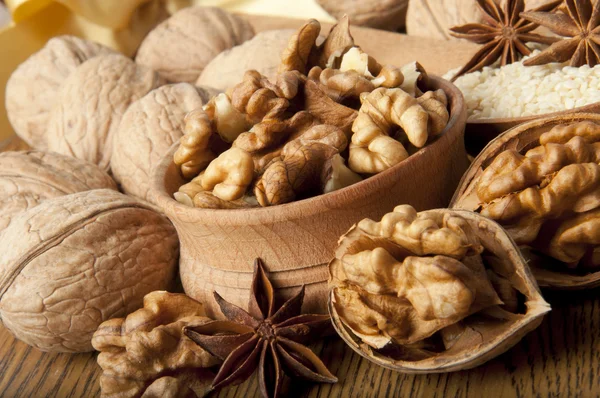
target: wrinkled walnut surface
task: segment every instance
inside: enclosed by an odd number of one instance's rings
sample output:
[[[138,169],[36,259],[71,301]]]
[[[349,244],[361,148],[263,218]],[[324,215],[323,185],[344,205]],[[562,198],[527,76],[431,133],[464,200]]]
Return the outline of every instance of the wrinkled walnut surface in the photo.
[[[49,146],[47,131],[51,111],[55,105],[59,97],[60,88],[77,67],[89,59],[99,55],[113,54],[114,51],[99,44],[72,36],[59,36],[49,40],[41,50],[31,56],[13,72],[6,85],[6,107],[9,120],[16,133],[31,146],[36,149],[45,150]]]
[[[215,90],[196,87],[186,83],[162,86],[152,91],[131,105],[124,114],[113,141],[113,151],[111,159],[111,170],[116,180],[121,186],[125,193],[139,197],[146,200],[151,200],[149,193],[149,180],[152,169],[164,155],[171,146],[175,142],[182,136],[184,125],[184,119],[187,113],[205,104],[214,94]]]
[[[4,325],[19,339],[44,351],[80,352],[92,350],[91,342],[92,334],[103,321],[130,313],[141,306],[144,295],[152,291],[167,289],[171,285],[178,256],[178,241],[174,228],[167,219],[133,199],[115,191],[103,189],[78,193],[50,199],[13,219],[11,224],[0,236],[0,249],[4,254],[0,262],[0,317]]]
[[[149,33],[141,44],[135,59],[137,63],[152,68],[168,81],[194,83],[209,62],[222,52],[245,42],[254,36],[254,30],[248,22],[219,8],[209,7],[189,7],[179,11],[160,24]]]
[[[176,294],[163,291],[155,291],[145,295],[143,307],[123,318],[110,319],[99,326],[92,339],[92,345],[99,351],[98,362],[103,371],[100,380],[100,384],[103,398],[145,397],[166,396],[173,397],[204,396],[207,392],[214,375],[207,368],[220,362],[183,334],[183,327],[196,327],[211,321],[205,314],[203,305],[183,294]]]
[[[49,149],[59,153],[89,161],[98,165],[105,170],[109,170],[113,137],[126,110],[130,104],[162,84],[162,81],[155,72],[146,67],[138,65],[124,56],[115,54],[95,57],[85,62],[72,73],[62,85],[48,123],[47,132]]]
[[[600,265],[600,259],[596,254],[600,245],[600,220],[596,217],[600,206],[600,125],[582,115],[579,119],[561,121],[559,117],[524,125],[499,138],[480,154],[467,173],[453,200],[452,206],[476,211],[500,223],[532,259],[532,266],[540,284],[566,288],[591,286],[599,275],[595,275]]]
[[[95,165],[74,158],[52,153],[36,151],[25,151],[21,152],[6,152],[0,153],[0,231],[8,227],[14,217],[48,199],[78,192],[104,188],[117,190],[115,182],[103,171]]]
[[[335,259],[330,263],[330,312],[339,334],[354,349],[362,355],[384,366],[407,372],[435,372],[465,369],[478,365],[510,348],[528,331],[538,326],[544,313],[549,312],[549,306],[543,299],[523,259],[510,238],[497,224],[473,213],[443,209],[417,213],[411,206],[402,205],[385,215],[379,223],[365,218],[340,239]]]
[[[260,32],[244,43],[224,51],[215,57],[204,69],[197,80],[195,85],[213,87],[220,90],[225,90],[233,86],[242,80],[243,76],[247,70],[256,70],[260,73],[270,78],[276,75],[282,51],[286,48],[290,36],[295,32],[291,29],[283,29]]]
[[[348,0],[344,1],[328,0],[318,0],[318,3],[330,14],[336,18],[339,19],[346,15],[350,17],[352,23],[356,25],[388,30],[395,31],[404,26],[406,17],[409,0]]]

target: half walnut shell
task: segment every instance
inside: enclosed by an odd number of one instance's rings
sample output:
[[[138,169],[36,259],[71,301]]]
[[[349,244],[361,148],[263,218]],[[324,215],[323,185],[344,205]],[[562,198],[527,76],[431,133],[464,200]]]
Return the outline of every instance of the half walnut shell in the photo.
[[[451,202],[451,208],[475,211],[498,222],[504,227],[519,246],[540,286],[561,289],[579,289],[600,286],[600,115],[582,113],[540,119],[517,126],[491,141],[473,162],[464,176]]]
[[[449,372],[475,367],[501,354],[517,343],[523,336],[538,326],[551,307],[544,300],[532,275],[514,242],[498,224],[473,212],[444,209],[437,209],[417,213],[410,205],[397,206],[379,222],[366,219],[353,226],[340,240],[334,258],[329,265],[329,309],[336,331],[352,349],[374,363],[393,370],[409,373]]]

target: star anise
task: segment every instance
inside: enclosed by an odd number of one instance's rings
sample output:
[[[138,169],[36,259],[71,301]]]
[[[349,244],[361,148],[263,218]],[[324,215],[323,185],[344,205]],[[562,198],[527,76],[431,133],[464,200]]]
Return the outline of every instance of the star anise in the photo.
[[[524,62],[526,66],[540,65],[552,62],[565,62],[569,60],[571,66],[578,67],[586,64],[592,67],[600,62],[600,1],[584,0],[565,0],[565,6],[555,12],[526,12],[521,14],[522,18],[548,28],[553,32],[565,38],[553,44],[542,52]]]
[[[528,21],[520,17],[520,13],[524,11],[524,0],[506,0],[503,11],[494,0],[477,0],[478,5],[483,13],[483,23],[472,23],[451,28],[451,35],[458,38],[463,38],[476,43],[484,45],[460,71],[453,77],[452,81],[464,74],[480,70],[484,67],[491,65],[500,58],[502,66],[518,61],[523,56],[531,54],[531,49],[524,43],[531,42],[550,44],[557,42],[558,38],[539,35],[530,32],[539,27],[537,23]],[[556,0],[538,7],[533,11],[546,11],[556,8],[563,0]]]
[[[248,308],[248,312],[224,300],[218,293],[214,292],[214,296],[223,314],[228,320],[215,320],[199,326],[184,328],[184,333],[197,344],[215,356],[224,361],[211,386],[216,390],[232,384],[237,384],[247,379],[258,368],[260,389],[264,397],[277,397],[280,392],[284,372],[290,376],[296,376],[318,382],[336,383],[337,379],[314,353],[303,344],[313,342],[317,338],[334,332],[329,315],[300,314],[305,291],[303,286],[297,294],[286,302],[276,311],[274,307],[274,289],[266,274],[261,260],[257,259],[254,264],[254,271]]]

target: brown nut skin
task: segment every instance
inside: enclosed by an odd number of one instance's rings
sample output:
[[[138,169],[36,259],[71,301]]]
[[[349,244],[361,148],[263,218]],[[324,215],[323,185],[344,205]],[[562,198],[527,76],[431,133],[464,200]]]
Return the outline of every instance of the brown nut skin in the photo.
[[[171,85],[166,85],[153,90],[130,106],[124,114],[113,140],[113,151],[111,159],[111,170],[114,177],[125,193],[150,201],[149,193],[149,176],[153,168],[164,155],[174,142],[181,138],[185,124],[184,119],[187,113],[206,104],[216,90],[197,87],[186,83],[180,83]]]
[[[239,83],[247,70],[255,70],[269,79],[276,76],[281,59],[281,53],[287,46],[289,37],[296,32],[292,29],[262,31],[246,42],[223,52],[216,56],[204,69],[195,84],[199,86],[209,86],[224,91]]]
[[[573,239],[573,231],[579,236],[579,240],[589,248],[595,246],[593,237],[597,234],[598,224],[591,215],[597,207],[599,200],[598,190],[594,188],[599,182],[595,150],[590,148],[585,152],[585,141],[591,142],[593,147],[597,148],[600,135],[600,116],[593,114],[575,113],[570,115],[544,118],[522,124],[509,130],[489,143],[475,159],[463,177],[450,204],[452,208],[486,212],[487,216],[496,218],[501,212],[498,206],[510,199],[514,199],[506,210],[515,214],[515,220],[499,220],[520,245],[540,286],[557,289],[582,289],[600,286],[600,272],[585,263],[596,262],[594,253],[586,254],[576,272],[572,272],[579,261],[573,262],[573,245],[581,249]],[[484,189],[479,182],[481,177],[499,167],[494,161],[504,159],[508,162],[500,171],[510,171],[518,163],[513,162],[529,151],[529,155],[525,159],[541,158],[542,162],[522,164],[520,170],[526,172],[522,181],[511,179],[510,172]],[[578,213],[581,224],[576,228],[569,219],[577,218]],[[563,221],[563,225],[554,224],[553,218],[559,216]],[[516,151],[511,161],[507,150]],[[587,232],[581,236],[581,227],[587,226]],[[579,143],[575,145],[573,139],[577,134]],[[486,207],[487,199],[495,197]],[[538,201],[538,205],[533,205],[532,200]],[[479,194],[486,199],[482,201]],[[563,261],[554,260],[551,256]]]
[[[441,219],[446,217],[463,219],[468,226],[468,233],[477,237],[481,245],[490,253],[500,260],[501,270],[512,286],[524,296],[524,313],[510,313],[496,304],[484,310],[485,318],[466,318],[459,324],[455,324],[440,331],[447,348],[440,351],[430,351],[426,345],[419,346],[409,345],[405,347],[387,344],[381,349],[375,349],[362,342],[360,337],[344,322],[342,316],[336,307],[341,304],[336,299],[336,291],[347,284],[347,278],[342,265],[344,256],[353,254],[379,247],[395,253],[395,257],[430,259],[432,257],[412,257],[412,253],[401,246],[386,238],[366,232],[358,225],[353,226],[346,234],[341,237],[334,258],[329,265],[330,279],[329,310],[337,332],[352,349],[364,357],[381,366],[404,373],[432,373],[447,372],[467,369],[477,366],[506,351],[520,340],[524,335],[537,327],[550,307],[544,300],[525,260],[521,255],[514,242],[498,224],[473,212],[444,209],[436,209],[418,213],[421,218]],[[390,356],[399,353],[403,356],[413,356],[409,359],[395,359]],[[486,322],[486,317],[497,318],[492,322]],[[354,285],[350,285],[362,293],[362,289]],[[381,319],[380,325],[385,326],[385,319]],[[394,296],[378,295],[384,298]],[[468,265],[464,257],[463,262]]]
[[[208,368],[219,363],[217,359],[201,348],[183,334],[183,327],[197,327],[212,320],[205,315],[204,305],[183,294],[169,293],[165,291],[154,291],[146,295],[143,300],[144,306],[126,317],[110,319],[101,324],[92,339],[92,345],[99,351],[98,364],[102,369],[100,384],[103,398],[132,397],[132,396],[151,397],[157,396],[172,397],[204,396],[207,392],[214,375]]]
[[[78,159],[54,153],[31,150],[20,152],[8,152],[0,153],[0,232],[9,226],[13,218],[26,211],[49,199],[74,193],[96,189],[108,189],[117,190],[117,186],[108,174],[95,165]]]
[[[99,55],[115,54],[113,50],[99,44],[73,36],[60,36],[50,39],[42,49],[32,55],[13,72],[6,85],[6,109],[9,120],[16,133],[33,148],[44,150],[48,148],[47,127],[51,110],[55,106],[61,86],[77,67],[89,59]]]
[[[207,64],[222,52],[245,42],[254,36],[254,30],[248,22],[219,8],[213,7],[190,7],[178,11],[151,31],[141,44],[136,56],[136,62],[153,69],[169,82],[182,82],[195,83]]]
[[[1,235],[0,248],[4,254],[0,262],[0,317],[4,325],[19,339],[43,351],[64,352],[83,352],[92,350],[91,339],[98,326],[108,319],[125,315],[141,307],[143,296],[152,291],[168,289],[173,282],[178,256],[178,240],[175,230],[168,220],[136,200],[114,191],[102,189],[78,193],[51,199],[18,216]]]
[[[116,54],[95,57],[85,62],[68,77],[60,89],[55,106],[51,113],[47,133],[49,150],[78,158],[97,164],[105,170],[109,169],[112,150],[112,139],[128,106],[164,82],[152,69],[138,65],[124,56]]]

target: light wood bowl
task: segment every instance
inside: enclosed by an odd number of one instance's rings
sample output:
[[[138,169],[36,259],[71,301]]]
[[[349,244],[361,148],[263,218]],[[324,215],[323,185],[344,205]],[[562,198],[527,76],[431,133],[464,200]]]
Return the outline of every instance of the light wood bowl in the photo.
[[[467,122],[465,132],[465,145],[468,153],[473,156],[477,156],[488,143],[502,133],[518,125],[535,120],[564,116],[575,113],[600,113],[600,102],[596,102],[585,106],[559,112],[514,118],[500,118],[480,119]]]
[[[396,166],[352,186],[330,193],[274,207],[230,210],[216,210],[192,208],[175,201],[172,196],[184,182],[172,160],[178,144],[174,145],[154,171],[152,179],[152,194],[155,201],[175,225],[180,239],[180,277],[186,293],[204,303],[211,316],[221,316],[211,293],[214,289],[227,300],[243,308],[247,307],[254,258],[260,257],[264,260],[274,285],[284,298],[296,292],[299,286],[306,285],[304,311],[327,313],[327,265],[332,258],[339,238],[354,223],[364,218],[378,219],[399,204],[409,203],[419,210],[446,206],[468,164],[464,145],[463,134],[466,121],[466,109],[461,92],[448,81],[431,76],[430,89],[443,89],[449,97],[450,120],[443,134],[436,140]]]

